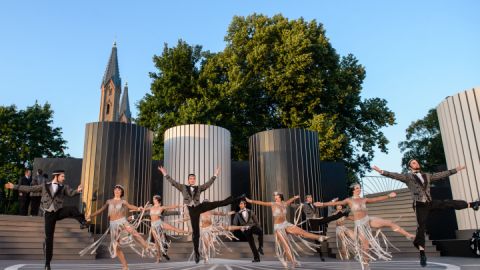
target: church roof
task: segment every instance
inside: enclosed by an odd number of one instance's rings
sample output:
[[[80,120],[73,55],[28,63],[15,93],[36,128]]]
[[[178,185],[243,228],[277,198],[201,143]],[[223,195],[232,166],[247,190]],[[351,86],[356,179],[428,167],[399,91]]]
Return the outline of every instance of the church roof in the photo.
[[[117,52],[116,42],[114,42],[112,49],[112,51],[108,62],[102,82],[102,85],[105,85],[112,79],[116,87],[121,88],[121,82],[118,63]]]

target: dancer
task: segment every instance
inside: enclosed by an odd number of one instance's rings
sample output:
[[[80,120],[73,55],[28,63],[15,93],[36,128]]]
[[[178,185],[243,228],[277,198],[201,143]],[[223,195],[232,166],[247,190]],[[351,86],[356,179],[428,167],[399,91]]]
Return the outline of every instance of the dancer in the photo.
[[[391,254],[385,248],[381,246],[378,238],[372,234],[371,227],[375,228],[390,227],[392,230],[401,234],[409,239],[413,239],[414,235],[409,233],[392,221],[376,217],[372,217],[368,216],[366,204],[383,201],[392,198],[396,198],[396,193],[392,192],[387,195],[371,198],[360,198],[361,188],[360,184],[356,183],[351,186],[353,195],[352,197],[339,201],[323,203],[324,202],[316,202],[315,205],[319,207],[342,205],[346,205],[348,204],[353,214],[353,219],[355,223],[354,234],[356,259],[361,263],[362,269],[369,269],[369,261],[378,259],[387,260],[391,260]],[[384,242],[388,244],[388,239],[382,234]]]
[[[127,221],[126,216],[127,210],[142,210],[142,208],[129,204],[126,200],[122,199],[125,192],[123,186],[119,185],[116,185],[113,190],[114,197],[106,201],[106,203],[99,209],[87,217],[87,221],[98,215],[108,208],[109,228],[96,242],[79,252],[81,256],[89,253],[93,254],[97,250],[110,231],[110,242],[108,248],[112,258],[118,257],[118,258],[122,265],[122,270],[128,270],[128,266],[122,247],[130,247],[135,252],[143,257],[145,254],[150,257],[153,257],[154,251],[137,231],[134,226]]]
[[[466,168],[463,166],[458,166],[454,169],[446,171],[431,174],[422,172],[420,164],[416,159],[411,159],[407,164],[408,168],[411,172],[403,174],[396,173],[383,170],[376,166],[371,168],[384,176],[400,181],[406,184],[411,193],[413,201],[413,207],[416,214],[417,222],[417,230],[414,242],[413,243],[420,253],[420,263],[423,268],[427,265],[427,259],[425,253],[425,234],[427,221],[430,211],[437,209],[452,209],[459,210],[467,208],[471,208],[475,211],[479,210],[480,202],[476,201],[468,203],[462,200],[436,200],[432,199],[430,191],[431,186],[431,182],[445,178],[458,172]]]
[[[342,260],[346,259],[346,260],[350,259],[350,255],[355,253],[354,245],[355,247],[354,239],[355,239],[353,230],[348,229],[345,225],[345,220],[348,219],[348,216],[343,216],[335,221],[336,225],[336,240],[337,250],[339,251],[340,259]],[[334,214],[339,214],[337,213],[343,212],[343,205],[336,205]]]
[[[322,242],[328,238],[328,237],[307,232],[293,224],[286,221],[286,207],[290,205],[294,201],[300,197],[298,195],[293,197],[286,201],[284,201],[283,194],[276,192],[274,194],[274,202],[266,202],[254,200],[246,198],[247,202],[254,204],[271,207],[274,220],[274,227],[276,254],[278,258],[285,267],[288,267],[288,262],[290,262],[292,267],[300,266],[300,263],[296,260],[296,256],[299,256],[297,250],[303,250],[297,242],[301,243],[309,249],[315,252],[319,246],[311,242],[306,241],[305,238]]]
[[[240,226],[247,226],[250,228],[242,231],[246,238],[249,244],[251,250],[253,254],[254,258],[251,262],[260,262],[260,254],[264,255],[263,250],[263,231],[260,225],[257,217],[254,212],[246,208],[246,204],[247,204],[245,200],[241,200],[239,204],[240,210],[234,215],[233,225]],[[253,234],[256,234],[258,237],[259,247],[257,250],[254,239]]]
[[[205,263],[208,263],[209,258],[211,258],[220,253],[220,247],[222,246],[228,249],[222,240],[222,237],[228,238],[230,240],[234,239],[238,240],[231,231],[240,230],[246,230],[250,227],[246,226],[230,226],[226,224],[223,224],[214,220],[214,216],[229,216],[236,213],[233,211],[226,213],[219,211],[208,211],[200,214],[200,220],[201,224],[200,231],[199,251]],[[207,198],[202,203],[209,202]],[[193,251],[192,255],[196,254]]]
[[[167,240],[165,232],[167,230],[176,232],[182,234],[190,234],[190,232],[177,228],[167,223],[162,220],[162,216],[166,210],[174,209],[182,207],[181,205],[167,206],[162,206],[161,196],[155,195],[153,198],[153,206],[145,209],[145,211],[150,213],[151,225],[149,235],[148,233],[147,243],[151,243],[152,238],[155,242],[157,262],[158,264],[161,260],[161,256],[168,258],[167,251],[170,244]]]
[[[65,170],[55,170],[52,174],[53,178],[52,180],[43,184],[33,186],[15,185],[9,182],[5,184],[5,188],[19,191],[26,194],[30,192],[41,192],[41,207],[45,212],[44,216],[45,224],[45,240],[44,244],[45,260],[45,270],[50,270],[51,268],[50,263],[53,256],[53,242],[56,222],[65,218],[73,218],[80,222],[80,228],[83,229],[87,227],[87,223],[83,214],[75,207],[63,207],[63,204],[65,196],[72,197],[82,193],[82,186],[80,185],[76,190],[72,190],[68,185],[64,184],[65,178]]]
[[[322,217],[320,213],[319,208],[313,204],[313,199],[312,195],[306,195],[304,203],[300,205],[302,211],[305,215],[307,223],[308,231],[314,233],[321,233],[325,234],[325,230],[320,228],[322,227],[326,228],[325,225],[332,221],[336,220],[345,216],[348,216],[349,212],[347,211],[336,212],[335,214],[326,217]],[[325,261],[322,254],[321,247],[316,250],[319,254],[321,261]],[[333,200],[335,201],[339,199],[338,198]],[[319,244],[321,243],[316,243]]]
[[[196,178],[195,174],[188,174],[188,185],[181,184],[170,177],[164,167],[160,166],[158,168],[168,182],[182,193],[184,199],[184,203],[188,209],[192,228],[195,259],[196,264],[200,261],[199,245],[200,231],[199,219],[200,221],[200,214],[218,207],[225,206],[230,204],[237,200],[237,198],[229,197],[222,201],[206,202],[200,203],[200,194],[211,186],[217,178],[221,168],[217,168],[214,175],[207,182],[200,186],[196,185]]]

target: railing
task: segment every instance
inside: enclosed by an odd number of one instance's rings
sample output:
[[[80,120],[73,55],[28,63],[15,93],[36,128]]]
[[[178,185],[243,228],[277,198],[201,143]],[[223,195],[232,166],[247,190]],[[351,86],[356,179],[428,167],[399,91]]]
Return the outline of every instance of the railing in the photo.
[[[364,196],[366,195],[396,190],[406,188],[407,186],[403,183],[399,181],[389,178],[382,176],[366,176],[361,179],[362,185],[362,192]]]

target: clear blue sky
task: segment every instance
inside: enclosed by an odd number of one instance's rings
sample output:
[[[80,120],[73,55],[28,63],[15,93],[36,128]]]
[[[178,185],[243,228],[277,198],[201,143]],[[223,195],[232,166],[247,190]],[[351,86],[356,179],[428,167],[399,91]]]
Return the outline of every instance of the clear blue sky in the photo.
[[[110,54],[113,41],[117,40],[120,71],[123,84],[128,80],[132,114],[137,117],[136,103],[150,90],[149,72],[156,71],[152,62],[152,55],[161,53],[164,42],[173,45],[181,38],[191,44],[198,44],[211,51],[221,51],[225,45],[223,38],[233,15],[246,16],[255,12],[272,15],[280,13],[291,19],[302,17],[323,23],[332,44],[341,56],[352,52],[366,68],[367,76],[363,86],[363,97],[380,97],[388,100],[388,106],[396,113],[397,125],[383,129],[390,142],[388,155],[378,153],[373,163],[385,169],[400,171],[401,154],[397,146],[405,137],[405,130],[411,122],[424,116],[430,108],[436,107],[445,97],[470,88],[480,86],[480,24],[478,18],[480,1],[357,1],[248,0],[238,1],[111,1],[19,1],[0,2],[0,105],[15,105],[22,109],[38,100],[42,104],[49,101],[54,110],[54,125],[62,128],[64,137],[68,142],[68,153],[74,157],[83,157],[85,123],[98,121],[101,80]]]

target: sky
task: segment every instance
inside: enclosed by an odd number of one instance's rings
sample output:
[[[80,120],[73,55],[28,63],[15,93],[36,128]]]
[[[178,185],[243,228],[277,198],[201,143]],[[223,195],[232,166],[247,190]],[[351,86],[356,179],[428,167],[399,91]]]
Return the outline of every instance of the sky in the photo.
[[[156,72],[151,57],[161,54],[164,44],[175,45],[180,38],[192,45],[202,45],[205,51],[219,52],[225,47],[224,36],[234,15],[247,16],[254,13],[269,15],[281,14],[290,19],[315,20],[323,24],[331,44],[341,56],[352,53],[366,69],[367,74],[363,84],[362,98],[380,97],[386,99],[389,107],[396,115],[396,125],[382,129],[389,141],[389,154],[378,151],[372,163],[386,170],[401,171],[401,154],[397,144],[405,139],[405,129],[414,121],[424,117],[430,108],[435,108],[446,97],[476,87],[480,87],[480,24],[478,20],[480,1],[455,0],[347,1],[302,0],[184,1],[125,1],[121,0],[83,1],[18,1],[0,1],[0,100],[0,106],[16,105],[18,109],[24,109],[37,101],[41,104],[50,103],[54,112],[54,126],[61,127],[68,146],[67,153],[80,159],[83,155],[85,123],[99,121],[100,85],[110,55],[113,42],[117,42],[119,64],[122,83],[128,82],[131,112],[135,118],[138,114],[136,105],[150,90],[149,72]]]

